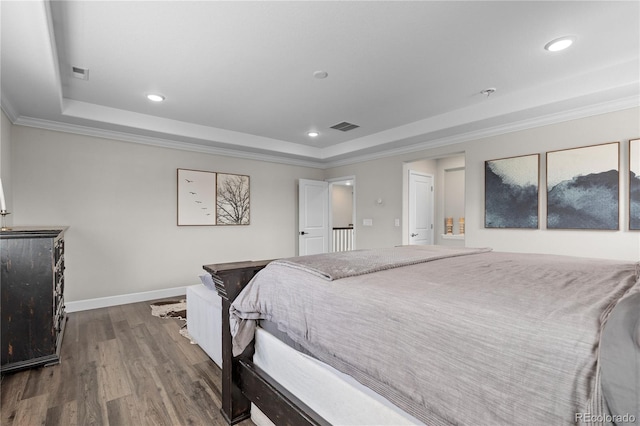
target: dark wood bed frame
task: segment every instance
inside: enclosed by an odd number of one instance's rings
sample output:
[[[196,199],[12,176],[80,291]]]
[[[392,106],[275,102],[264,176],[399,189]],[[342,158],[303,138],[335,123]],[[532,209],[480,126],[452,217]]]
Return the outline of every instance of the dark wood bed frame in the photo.
[[[218,293],[222,299],[222,405],[221,412],[227,422],[232,425],[249,418],[252,401],[275,425],[331,425],[251,361],[254,351],[253,343],[240,356],[234,357],[232,353],[232,339],[230,330],[229,309],[231,304],[256,273],[266,266],[271,261],[249,261],[206,265],[202,266],[212,277]]]

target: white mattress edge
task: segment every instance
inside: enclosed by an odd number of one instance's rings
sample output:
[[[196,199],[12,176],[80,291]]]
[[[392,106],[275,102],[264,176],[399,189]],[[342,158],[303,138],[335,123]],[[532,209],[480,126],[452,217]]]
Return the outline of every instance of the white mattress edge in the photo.
[[[387,425],[391,426],[408,425],[424,425],[419,420],[394,405],[386,399],[358,382],[350,376],[343,373],[326,364],[295,350],[259,327],[256,332],[256,349],[253,362],[285,387],[331,424],[340,425]],[[252,421],[259,426],[273,426],[272,422],[265,423],[266,416],[257,409],[255,421],[252,408]]]

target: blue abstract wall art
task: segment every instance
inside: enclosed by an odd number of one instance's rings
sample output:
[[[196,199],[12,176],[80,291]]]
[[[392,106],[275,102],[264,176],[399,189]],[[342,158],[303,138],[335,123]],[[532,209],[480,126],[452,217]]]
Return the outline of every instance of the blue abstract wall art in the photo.
[[[619,142],[603,144],[551,152],[547,152],[547,229],[586,229],[619,230]]]
[[[524,228],[537,229],[539,225],[538,213],[539,171],[539,154],[528,155],[487,161],[485,163],[485,228]]]
[[[629,178],[629,199],[630,213],[629,230],[640,230],[640,139],[629,140],[629,157],[630,161],[629,166],[630,173]]]

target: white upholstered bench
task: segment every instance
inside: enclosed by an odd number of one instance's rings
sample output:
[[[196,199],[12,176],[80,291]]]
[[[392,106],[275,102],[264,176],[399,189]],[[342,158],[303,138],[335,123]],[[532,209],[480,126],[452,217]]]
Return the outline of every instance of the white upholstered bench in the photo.
[[[202,284],[187,287],[186,295],[187,299],[187,329],[192,338],[207,354],[219,367],[222,367],[222,352],[221,347],[222,341],[221,318],[221,299],[215,291]]]

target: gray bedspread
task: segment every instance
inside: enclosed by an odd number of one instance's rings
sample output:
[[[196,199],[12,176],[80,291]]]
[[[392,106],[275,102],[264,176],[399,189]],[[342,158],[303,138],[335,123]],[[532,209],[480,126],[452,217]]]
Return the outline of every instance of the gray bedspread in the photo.
[[[426,246],[404,246],[365,250],[360,250],[303,256],[275,260],[272,264],[285,266],[291,268],[299,269],[331,281],[337,279],[361,275],[440,259],[448,257],[460,256],[489,251],[489,248],[465,248],[424,245]]]
[[[258,318],[269,320],[318,359],[352,376],[429,425],[559,425],[579,423],[580,416],[606,414],[600,386],[599,347],[602,330],[608,316],[618,302],[640,292],[639,265],[635,263],[540,255],[487,252],[483,250],[443,250],[434,256],[434,249],[402,247],[392,256],[415,258],[422,251],[427,260],[395,268],[388,265],[379,271],[329,280],[322,262],[292,265],[296,260],[272,263],[259,273],[233,303],[230,312],[235,355],[241,352],[252,338]]]

